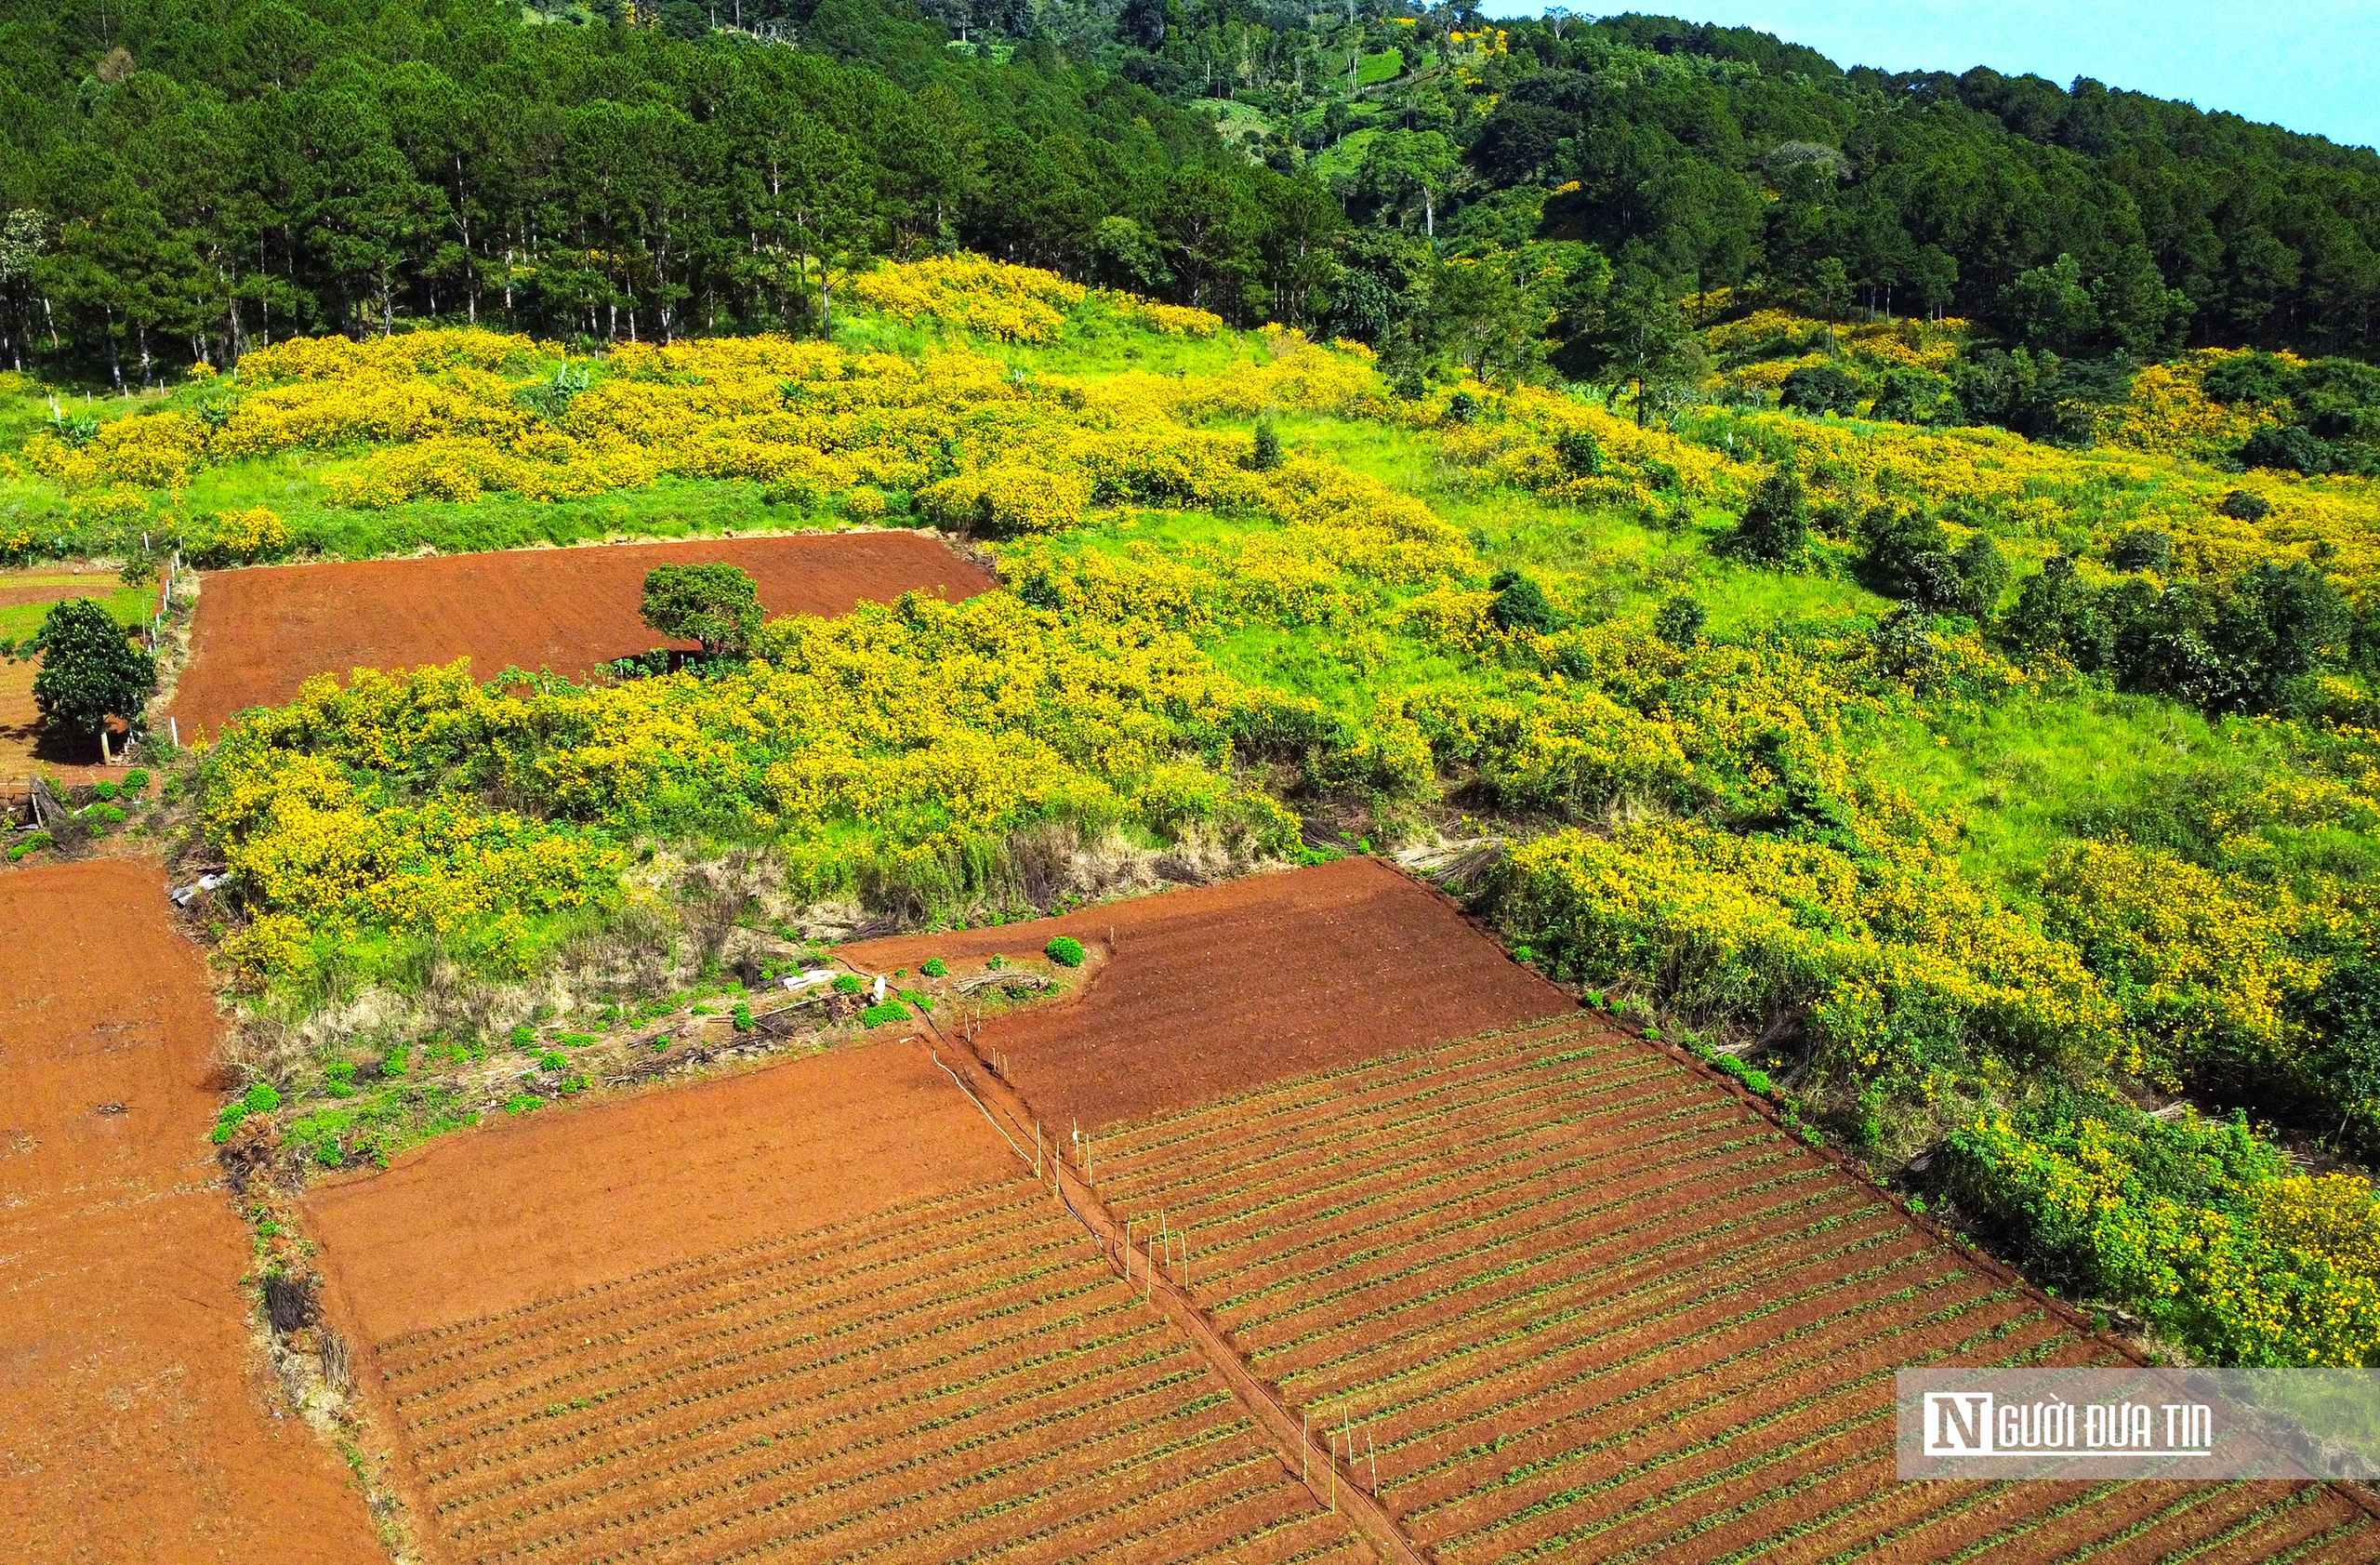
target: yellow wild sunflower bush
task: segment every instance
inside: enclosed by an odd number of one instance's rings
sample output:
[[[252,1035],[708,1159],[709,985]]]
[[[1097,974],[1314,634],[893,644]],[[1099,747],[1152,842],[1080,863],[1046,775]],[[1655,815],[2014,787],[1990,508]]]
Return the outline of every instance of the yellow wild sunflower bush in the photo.
[[[474,682],[465,666],[311,683],[290,707],[249,715],[206,755],[201,815],[256,913],[304,925],[307,945],[264,936],[231,948],[255,983],[303,982],[309,955],[358,934],[443,938],[483,916],[531,922],[615,898],[626,846],[641,834],[772,838],[804,892],[821,895],[858,889],[942,908],[982,889],[1006,835],[1041,822],[1213,836],[1272,852],[1295,842],[1297,818],[1232,766],[1238,740],[1308,728],[1303,709],[1223,677],[1186,639],[1132,626],[1064,625],[1008,594],[990,594],[956,606],[915,596],[832,621],[801,617],[767,626],[748,666],[547,690]],[[420,785],[386,781],[391,767]]]
[[[2380,1206],[2368,1181],[2347,1175],[2307,1176],[2242,1121],[2202,1119],[2190,1112],[2162,1121],[2119,1101],[2062,1100],[2022,1115],[1984,1115],[1949,1138],[1961,1200],[2016,1231],[2032,1266],[2065,1279],[2085,1297],[2122,1301],[2205,1361],[2241,1366],[2361,1367],[2380,1366]]]

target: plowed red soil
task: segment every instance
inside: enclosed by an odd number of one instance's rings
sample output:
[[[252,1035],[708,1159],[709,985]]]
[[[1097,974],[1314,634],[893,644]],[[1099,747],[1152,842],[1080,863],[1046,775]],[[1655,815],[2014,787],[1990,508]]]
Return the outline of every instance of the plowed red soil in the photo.
[[[218,1102],[209,1081],[217,1020],[200,957],[168,922],[161,878],[131,862],[102,861],[0,873],[0,944],[9,965],[0,1004],[0,1555],[41,1562],[384,1561],[357,1491],[304,1424],[269,1412],[239,1281],[250,1241],[219,1186],[206,1134]]]
[[[1113,903],[1051,920],[955,934],[906,936],[851,945],[839,953],[863,971],[914,967],[939,956],[958,968],[995,954],[1031,954],[1061,933],[1103,948],[1101,967],[1078,997],[986,1022],[980,1041],[1002,1052],[1016,1087],[1056,1122],[1074,1118],[1089,1127],[1215,1099],[1281,1079],[1576,1008],[1569,996],[1504,955],[1442,897],[1377,861],[1354,856],[1327,865]]]
[[[247,568],[207,575],[192,628],[192,663],[182,675],[171,708],[185,743],[246,708],[285,702],[308,677],[358,668],[410,668],[469,657],[483,678],[510,666],[574,676],[602,661],[650,650],[658,639],[637,617],[643,576],[657,564],[725,562],[750,571],[768,614],[843,614],[862,601],[888,603],[916,589],[958,600],[991,588],[989,576],[932,537],[904,531],[516,550],[432,558]]]
[[[380,1341],[509,1309],[616,1279],[982,1182],[1013,1170],[1014,1157],[932,1060],[927,1046],[894,1041],[829,1052],[752,1073],[579,1109],[550,1109],[444,1137],[400,1157],[389,1171],[342,1176],[316,1187],[307,1198],[309,1227],[324,1247],[326,1267],[364,1335]]]
[[[2296,1540],[2322,1537],[2339,1558],[2380,1559],[2380,1526],[2340,1490],[2312,1485],[2114,1486],[2097,1497],[2072,1484],[1902,1485],[1892,1477],[1892,1372],[1911,1365],[2113,1362],[2117,1356],[2008,1278],[1933,1237],[1840,1166],[1808,1150],[1729,1090],[1657,1048],[1575,1015],[1396,1054],[1111,1129],[1102,1136],[1098,1185],[1115,1214],[1184,1236],[1197,1301],[1229,1333],[1251,1368],[1329,1425],[1352,1412],[1367,1473],[1376,1450],[1382,1498],[1409,1535],[1450,1565],[1519,1558],[1686,1561],[1766,1557],[1817,1560],[1877,1547],[1880,1558],[1938,1560],[1999,1533],[1983,1558],[2045,1559],[2078,1551],[2147,1561],[2215,1545],[2211,1558],[2265,1558]]]
[[[921,1044],[854,1045],[739,1078],[443,1138],[381,1173],[335,1181],[307,1200],[337,1312],[368,1347],[364,1377],[431,1546],[449,1560],[823,1558],[1068,1560],[1117,1558],[1247,1561],[1365,1558],[1351,1532],[1316,1504],[1195,1347],[1109,1267],[1105,1250],[1014,1154]]]

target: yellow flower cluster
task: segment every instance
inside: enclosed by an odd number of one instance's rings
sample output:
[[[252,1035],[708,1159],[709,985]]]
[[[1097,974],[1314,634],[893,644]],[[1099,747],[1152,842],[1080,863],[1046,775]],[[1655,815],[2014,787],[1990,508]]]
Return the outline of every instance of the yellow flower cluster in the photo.
[[[1713,356],[1721,359],[1778,348],[1812,349],[1831,342],[1832,349],[1881,369],[1908,368],[1946,375],[1958,357],[1968,333],[1968,322],[1955,318],[1936,322],[1911,317],[1851,325],[1834,324],[1777,309],[1764,309],[1704,330],[1703,342]],[[1799,358],[1771,359],[1746,365],[1738,374],[1803,362],[1826,363],[1823,355],[1810,353]],[[1776,369],[1774,380],[1782,380],[1783,368]]]
[[[2098,410],[2094,418],[2095,437],[2100,444],[2144,452],[2211,458],[2233,452],[2262,420],[2210,399],[2202,389],[2204,367],[2228,354],[2219,350],[2202,351],[2187,365],[2151,365],[2134,374],[2125,401]]]
[[[2218,1048],[2231,1068],[2253,1059],[2268,1069],[2282,1068],[2291,1041],[2287,1006],[2321,978],[2320,968],[2290,953],[2294,910],[2268,893],[2189,864],[2164,851],[2130,844],[2075,841],[2056,850],[2041,869],[2037,887],[2050,929],[2076,948],[2092,951],[2096,966],[2122,992],[2126,1017],[2123,1068],[2178,1092],[2200,1059]]]
[[[2343,1174],[2316,1178],[2295,1174],[2280,1152],[2241,1124],[2212,1123],[2190,1116],[2162,1126],[2123,1104],[2070,1115],[2053,1130],[2028,1130],[2003,1113],[1982,1117],[1950,1138],[1966,1198],[2017,1227],[2036,1251],[2081,1272],[2099,1295],[2127,1301],[2204,1359],[2228,1365],[2380,1367],[2380,1204],[2367,1182]]]
[[[917,597],[833,620],[797,617],[765,628],[755,662],[732,675],[668,675],[591,689],[506,690],[476,683],[464,664],[394,676],[360,670],[346,688],[315,680],[290,707],[249,715],[208,756],[203,819],[256,912],[298,920],[309,939],[245,948],[258,981],[288,980],[323,941],[365,932],[444,935],[488,916],[534,921],[615,897],[623,844],[632,833],[719,821],[777,837],[804,888],[819,895],[887,879],[959,900],[980,892],[991,843],[1036,820],[1103,827],[1129,822],[1174,836],[1206,833],[1278,847],[1296,839],[1296,818],[1227,769],[1235,733],[1271,726],[1274,698],[1221,677],[1185,639],[1133,626],[1064,625],[1004,593],[953,606]],[[357,790],[353,776],[390,765],[431,765],[472,791],[401,803],[377,803]],[[535,819],[471,802],[485,792],[533,807]]]
[[[29,438],[24,447],[25,459],[36,471],[73,489],[113,483],[154,488],[182,488],[205,460],[208,433],[200,420],[177,412],[161,412],[102,422],[88,442],[79,447],[45,431]]]
[[[282,518],[269,508],[256,507],[241,511],[217,514],[185,536],[184,541],[195,564],[205,565],[243,564],[277,556],[288,548],[289,531]]]
[[[853,279],[848,291],[870,308],[912,325],[925,318],[1006,341],[1053,342],[1062,331],[1066,312],[1082,303],[1091,290],[1040,269],[1013,266],[969,253],[904,263],[890,262]]]

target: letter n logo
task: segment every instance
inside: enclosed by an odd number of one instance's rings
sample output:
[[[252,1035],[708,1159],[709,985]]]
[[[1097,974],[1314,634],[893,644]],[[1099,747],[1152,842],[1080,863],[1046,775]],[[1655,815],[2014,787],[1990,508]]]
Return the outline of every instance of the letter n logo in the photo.
[[[1992,1415],[1995,1398],[1989,1392],[1928,1392],[1924,1394],[1924,1453],[1927,1456],[1961,1456],[1990,1453],[1992,1450]]]

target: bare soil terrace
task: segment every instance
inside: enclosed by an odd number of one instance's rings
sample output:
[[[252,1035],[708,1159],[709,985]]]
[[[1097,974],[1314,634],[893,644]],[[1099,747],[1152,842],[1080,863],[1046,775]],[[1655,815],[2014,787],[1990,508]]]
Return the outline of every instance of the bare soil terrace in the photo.
[[[1050,920],[957,933],[902,936],[845,947],[837,954],[860,970],[913,969],[933,956],[954,961],[1037,952],[1060,933],[1104,949],[1095,978],[1068,1001],[1018,1011],[985,1023],[978,1046],[1000,1051],[1012,1083],[1056,1125],[1076,1119],[1086,1128],[1207,1101],[1262,1082],[1576,1008],[1575,1000],[1501,952],[1441,895],[1370,858],[1348,857],[1329,864],[1114,903]],[[950,1030],[959,1007],[938,1010],[936,1022]]]
[[[725,562],[751,572],[768,614],[844,614],[862,602],[890,603],[913,589],[960,600],[996,585],[982,569],[927,535],[889,531],[834,535],[708,539],[517,550],[427,558],[245,568],[207,574],[192,624],[190,665],[182,674],[170,709],[187,743],[250,707],[285,703],[309,677],[363,668],[410,668],[469,657],[483,678],[509,666],[575,676],[601,662],[650,650],[656,639],[637,617],[643,577],[655,564]]]
[[[217,1112],[212,1056],[218,1024],[201,957],[168,922],[161,877],[145,865],[101,860],[0,874],[0,945],[10,963],[0,1011],[0,1554],[41,1562],[384,1561],[356,1488],[304,1423],[271,1412],[269,1372],[249,1341],[250,1304],[238,1288],[250,1240],[223,1193],[205,1134]]]

